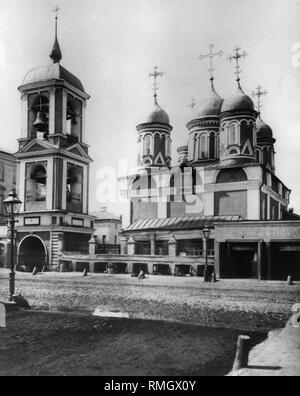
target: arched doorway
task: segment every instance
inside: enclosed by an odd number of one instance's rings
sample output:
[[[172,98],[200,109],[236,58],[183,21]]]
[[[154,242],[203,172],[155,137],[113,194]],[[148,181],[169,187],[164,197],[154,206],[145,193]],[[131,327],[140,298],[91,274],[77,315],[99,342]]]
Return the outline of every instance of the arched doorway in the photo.
[[[36,267],[38,271],[41,271],[46,264],[47,253],[46,248],[44,244],[40,238],[36,236],[29,236],[22,240],[19,246],[18,251],[18,269],[22,269],[28,272],[32,272],[35,267]]]

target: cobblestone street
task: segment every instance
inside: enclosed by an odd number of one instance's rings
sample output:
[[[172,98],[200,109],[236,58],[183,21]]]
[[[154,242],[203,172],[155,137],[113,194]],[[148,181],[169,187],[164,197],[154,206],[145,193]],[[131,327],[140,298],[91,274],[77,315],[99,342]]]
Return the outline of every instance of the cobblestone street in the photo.
[[[27,298],[32,308],[47,310],[76,311],[93,311],[97,306],[104,311],[121,311],[130,312],[134,318],[150,319],[179,322],[211,327],[231,328],[240,330],[267,331],[277,328],[284,327],[290,315],[291,306],[295,303],[300,301],[300,285],[288,286],[282,282],[236,281],[222,280],[216,284],[204,283],[202,278],[183,278],[156,276],[150,276],[143,280],[132,278],[128,275],[91,275],[83,278],[80,273],[65,274],[53,273],[47,273],[33,277],[29,274],[17,273],[16,290]],[[0,275],[0,298],[5,299],[8,292],[8,272],[1,270]]]

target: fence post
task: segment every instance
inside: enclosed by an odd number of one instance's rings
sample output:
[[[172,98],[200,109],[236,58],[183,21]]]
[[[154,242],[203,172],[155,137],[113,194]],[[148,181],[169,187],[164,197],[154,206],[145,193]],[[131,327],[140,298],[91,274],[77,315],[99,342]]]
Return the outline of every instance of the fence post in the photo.
[[[235,359],[233,367],[233,371],[237,371],[241,369],[245,368],[249,365],[248,364],[249,355],[251,347],[251,340],[249,336],[246,336],[242,335],[238,337],[237,350]]]
[[[96,235],[92,235],[91,238],[88,243],[89,243],[89,256],[91,257],[95,257],[96,255],[97,238],[97,236]]]
[[[128,249],[128,255],[132,255],[131,256],[135,255],[135,241],[133,237],[133,235],[131,235],[127,243]]]
[[[122,237],[120,238],[121,250],[121,255],[126,255],[127,253],[127,239],[126,237]]]
[[[168,252],[170,257],[176,257],[176,253],[177,243],[174,235],[171,235],[173,236],[169,239],[168,244]]]
[[[62,254],[64,247],[63,245],[64,243],[63,233],[59,233],[61,234],[58,234],[57,241],[57,247],[58,257],[61,257],[62,255]]]

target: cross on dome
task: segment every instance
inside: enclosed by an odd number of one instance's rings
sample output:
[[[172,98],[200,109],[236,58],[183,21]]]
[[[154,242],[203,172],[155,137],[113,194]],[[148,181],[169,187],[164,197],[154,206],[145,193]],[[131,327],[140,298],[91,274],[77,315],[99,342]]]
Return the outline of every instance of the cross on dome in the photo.
[[[235,69],[235,73],[237,77],[237,82],[241,81],[240,80],[240,75],[242,72],[242,70],[240,64],[240,59],[245,58],[249,55],[248,54],[246,51],[241,52],[242,50],[241,48],[237,46],[234,50],[234,54],[229,56],[228,59],[230,61],[235,61],[236,63]]]
[[[196,102],[195,98],[192,98],[190,104],[187,105],[187,107],[191,107],[189,108],[194,109],[195,105],[196,107]]]
[[[255,97],[256,95],[257,99],[257,110],[260,114],[262,106],[261,97],[266,95],[269,93],[266,90],[265,91],[261,85],[257,85],[259,86],[253,91],[253,96]]]
[[[51,53],[50,56],[54,63],[58,63],[61,61],[62,57],[62,55],[60,47],[58,40],[58,13],[60,9],[58,6],[54,6],[56,7],[52,10],[55,14],[55,40],[53,48]]]
[[[203,59],[209,58],[209,68],[208,70],[210,74],[210,80],[212,81],[214,80],[214,76],[213,71],[214,73],[215,69],[213,62],[214,58],[218,56],[219,57],[223,56],[224,52],[221,50],[217,52],[214,52],[213,50],[215,46],[213,45],[215,44],[210,44],[209,47],[210,50],[208,54],[204,55],[205,54],[201,54],[199,58],[201,60],[205,60]]]
[[[157,82],[158,77],[162,77],[165,73],[161,72],[158,72],[158,66],[155,66],[154,68],[154,72],[149,74],[149,77],[153,77],[153,87],[155,103],[157,102],[157,92],[159,88],[158,81]]]

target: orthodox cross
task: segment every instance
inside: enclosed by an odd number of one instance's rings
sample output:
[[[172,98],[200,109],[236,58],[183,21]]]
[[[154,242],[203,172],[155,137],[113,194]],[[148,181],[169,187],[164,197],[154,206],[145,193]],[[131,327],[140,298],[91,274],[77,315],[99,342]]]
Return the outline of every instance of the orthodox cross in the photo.
[[[213,49],[215,48],[214,44],[210,44],[209,47],[210,50],[208,54],[204,55],[205,54],[201,54],[199,58],[200,60],[204,60],[205,58],[209,58],[209,68],[208,70],[210,73],[211,78],[209,78],[213,81],[214,80],[214,76],[213,73],[215,70],[215,68],[213,62],[214,57],[219,56],[217,57],[221,57],[224,53],[221,49],[220,51],[214,53]]]
[[[196,105],[196,101],[194,97],[193,99],[192,97],[191,102],[187,107],[190,107],[192,110]]]
[[[57,35],[57,25],[58,17],[58,13],[60,10],[60,8],[56,5],[54,9],[53,10],[54,14],[55,13],[56,29],[56,37]]]
[[[58,13],[60,9],[57,5],[56,5],[54,9],[53,10],[54,14],[55,12],[55,17],[57,20],[58,16]]]
[[[161,72],[158,72],[158,68],[156,65],[154,68],[154,72],[149,74],[149,77],[153,77],[154,79],[153,84],[153,88],[155,100],[157,97],[157,92],[159,88],[157,79],[159,78],[157,77],[161,77],[165,74]]]
[[[236,61],[236,64],[235,69],[236,69],[235,73],[237,76],[237,80],[239,83],[240,79],[240,75],[242,71],[241,67],[239,62],[241,58],[244,58],[249,54],[245,51],[241,52],[242,49],[240,47],[236,47],[234,51],[234,55],[230,55],[228,58],[229,61]]]
[[[261,98],[263,96],[267,95],[268,92],[265,90],[264,90],[262,86],[258,85],[258,86],[254,92],[253,90],[253,96],[257,96],[257,111],[260,113],[262,107]]]

